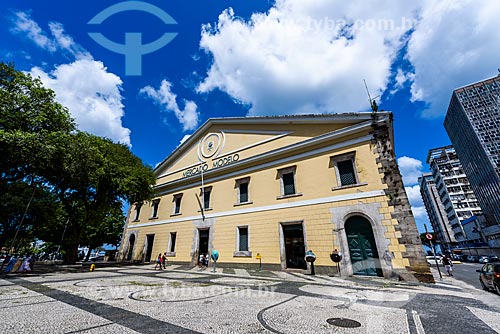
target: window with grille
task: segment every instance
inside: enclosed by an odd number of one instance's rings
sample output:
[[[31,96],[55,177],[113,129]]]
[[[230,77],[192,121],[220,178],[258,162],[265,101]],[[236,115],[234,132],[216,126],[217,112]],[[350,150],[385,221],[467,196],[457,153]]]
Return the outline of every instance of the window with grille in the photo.
[[[341,186],[352,185],[357,183],[353,164],[352,160],[348,159],[350,160],[338,161],[337,163],[337,167],[338,169]]]
[[[295,194],[295,190],[294,175],[292,171],[291,173],[287,173],[282,175],[283,185],[283,191],[284,195],[288,195]]]

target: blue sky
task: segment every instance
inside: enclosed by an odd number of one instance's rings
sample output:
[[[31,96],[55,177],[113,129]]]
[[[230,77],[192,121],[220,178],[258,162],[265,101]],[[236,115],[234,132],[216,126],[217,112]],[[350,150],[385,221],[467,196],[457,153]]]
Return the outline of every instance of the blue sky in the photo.
[[[416,3],[396,0],[352,1],[324,0],[259,0],[87,1],[21,1],[5,0],[0,2],[0,61],[13,62],[16,68],[40,77],[46,86],[56,91],[58,101],[69,108],[80,129],[124,143],[146,163],[155,166],[210,117],[368,111],[369,105],[363,79],[382,109],[394,111],[395,150],[419,229],[428,221],[417,184],[417,177],[429,169],[425,162],[427,150],[450,144],[442,123],[453,88],[496,75],[500,63],[499,0],[426,0]],[[165,34],[176,34],[174,39],[151,53],[140,55],[134,62],[130,53],[128,73],[125,64],[125,56],[99,44],[89,33],[98,33],[116,44],[125,44],[127,33],[140,33],[142,45],[156,42]],[[88,24],[101,12],[99,24]],[[166,16],[176,21],[166,22]]]

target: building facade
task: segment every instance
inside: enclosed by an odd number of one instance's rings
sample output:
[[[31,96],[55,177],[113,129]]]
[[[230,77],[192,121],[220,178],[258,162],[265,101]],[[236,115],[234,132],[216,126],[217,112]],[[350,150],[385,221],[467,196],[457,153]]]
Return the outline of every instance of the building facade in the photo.
[[[469,85],[454,90],[444,123],[447,132],[457,152],[464,169],[484,214],[486,221],[484,230],[488,241],[498,246],[500,237],[499,229],[500,225],[500,76],[492,78]]]
[[[432,281],[393,151],[392,112],[322,115],[210,119],[156,168],[158,197],[149,203],[138,203],[130,208],[119,255],[123,261],[151,261],[160,253],[166,252],[171,262],[196,266],[199,255],[217,250],[220,254],[217,267],[258,268],[261,260],[264,269],[308,271],[310,264],[304,260],[305,253],[311,249],[316,256],[316,272],[334,273],[336,269],[329,255],[336,249],[342,254],[341,269],[344,275],[366,275],[412,277]]]
[[[452,228],[446,211],[437,189],[435,179],[432,173],[424,173],[418,180],[421,194],[429,220],[435,234],[436,240],[435,242],[441,245],[445,249],[449,251],[458,244],[457,240],[455,237],[455,233]]]
[[[446,146],[429,150],[426,162],[430,165],[436,188],[439,196],[439,200],[445,211],[443,218],[451,228],[455,239],[459,246],[467,244],[468,237],[464,231],[462,222],[473,216],[481,216],[482,212],[474,193],[466,176],[460,161],[453,146]]]

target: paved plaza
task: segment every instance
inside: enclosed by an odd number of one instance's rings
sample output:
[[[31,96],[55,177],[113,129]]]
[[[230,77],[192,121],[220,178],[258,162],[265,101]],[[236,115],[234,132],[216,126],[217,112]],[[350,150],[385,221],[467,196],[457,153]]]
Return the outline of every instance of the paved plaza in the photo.
[[[2,311],[0,333],[263,333],[454,333],[485,333],[500,332],[500,296],[482,291],[447,276],[436,284],[408,284],[383,279],[353,278],[344,279],[328,276],[312,276],[295,273],[264,271],[249,271],[241,269],[217,269],[217,273],[173,264],[162,271],[154,271],[152,264],[139,266],[103,267],[93,272],[67,272],[25,275],[8,275],[0,279],[0,307]]]

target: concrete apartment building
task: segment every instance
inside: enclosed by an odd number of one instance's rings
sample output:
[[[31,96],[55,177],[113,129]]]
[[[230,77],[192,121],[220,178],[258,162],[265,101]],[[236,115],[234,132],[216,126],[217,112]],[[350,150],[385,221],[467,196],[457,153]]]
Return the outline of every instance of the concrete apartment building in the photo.
[[[229,118],[210,119],[156,168],[158,197],[149,203],[138,203],[130,207],[119,256],[124,261],[150,262],[160,253],[166,252],[170,262],[195,266],[200,253],[219,252],[218,267],[258,269],[260,256],[264,269],[309,271],[311,265],[304,260],[305,253],[311,249],[316,256],[315,268],[318,273],[336,273],[330,254],[335,248],[342,254],[341,269],[343,275],[373,275],[387,277],[398,275],[404,279],[418,279],[432,281],[418,233],[394,154],[392,112],[321,115]]]
[[[444,125],[463,167],[465,172],[484,214],[485,222],[482,230],[491,247],[500,247],[500,75],[462,87],[454,90],[445,119]]]
[[[428,217],[436,238],[435,243],[442,245],[444,249],[449,251],[454,247],[458,245],[454,232],[452,229],[447,213],[439,195],[434,177],[432,173],[424,173],[418,180],[421,195]]]
[[[431,173],[422,179],[421,186],[421,194],[428,213],[431,224],[436,232],[439,233],[440,239],[449,251],[453,248],[460,246],[465,247],[473,236],[465,233],[462,223],[473,216],[479,216],[483,214],[474,194],[453,146],[446,146],[429,150],[426,161],[430,165]]]

